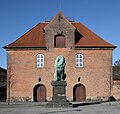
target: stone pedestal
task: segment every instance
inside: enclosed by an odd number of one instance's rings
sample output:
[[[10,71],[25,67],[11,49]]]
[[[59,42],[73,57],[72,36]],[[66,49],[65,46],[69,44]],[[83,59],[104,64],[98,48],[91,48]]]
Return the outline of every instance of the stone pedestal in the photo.
[[[69,107],[69,103],[66,98],[66,89],[65,89],[67,85],[66,81],[52,81],[51,85],[53,86],[53,93],[52,102],[51,100],[48,104],[49,107]]]

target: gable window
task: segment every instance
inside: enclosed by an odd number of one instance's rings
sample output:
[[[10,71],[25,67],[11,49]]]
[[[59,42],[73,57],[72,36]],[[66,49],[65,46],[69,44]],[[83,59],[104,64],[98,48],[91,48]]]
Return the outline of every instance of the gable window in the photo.
[[[38,54],[36,57],[36,62],[37,68],[43,68],[44,66],[44,55],[42,54]]]
[[[63,35],[56,35],[54,38],[54,47],[57,48],[65,48],[65,36]]]
[[[83,67],[83,55],[81,54],[76,54],[75,59],[75,67],[78,68]]]

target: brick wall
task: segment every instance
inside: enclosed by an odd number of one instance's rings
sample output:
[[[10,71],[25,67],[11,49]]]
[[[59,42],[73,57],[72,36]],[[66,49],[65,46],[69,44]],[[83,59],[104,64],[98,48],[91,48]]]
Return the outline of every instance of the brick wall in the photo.
[[[58,55],[62,55],[65,57],[66,63],[65,71],[67,84],[66,91],[67,96],[72,99],[73,95],[73,88],[76,84],[80,83],[84,85],[86,89],[86,93],[87,97],[105,96],[109,96],[109,92],[110,88],[109,87],[111,71],[111,59],[112,61],[111,55],[112,51],[110,50],[75,50],[68,48],[62,48],[64,49],[56,48],[52,48],[48,50],[36,50],[16,51],[8,51],[8,75],[9,77],[11,73],[12,75],[11,98],[12,97],[13,99],[13,97],[17,99],[17,97],[24,98],[28,98],[28,96],[30,100],[33,100],[33,89],[38,83],[45,85],[45,86],[47,90],[47,98],[51,97],[52,95],[52,90],[51,81],[53,80],[54,72],[54,65],[55,59]],[[44,54],[45,58],[45,67],[41,69],[42,68],[36,68],[36,56],[39,52],[40,53]],[[75,55],[78,53],[83,54],[84,58],[84,67],[82,68],[75,68]],[[41,82],[39,82],[39,77],[41,77]],[[80,82],[77,81],[80,76]],[[10,70],[12,71],[10,73],[9,69]]]
[[[120,100],[120,80],[113,80],[112,92],[112,96],[117,100]]]

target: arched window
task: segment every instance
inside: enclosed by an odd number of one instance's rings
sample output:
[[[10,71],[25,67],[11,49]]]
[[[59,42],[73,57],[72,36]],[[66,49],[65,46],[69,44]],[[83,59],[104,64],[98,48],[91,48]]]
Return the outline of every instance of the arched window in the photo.
[[[81,54],[76,54],[75,59],[75,66],[76,68],[83,67],[83,55]]]
[[[37,68],[43,68],[44,66],[44,55],[42,54],[38,54],[36,57],[36,62]]]

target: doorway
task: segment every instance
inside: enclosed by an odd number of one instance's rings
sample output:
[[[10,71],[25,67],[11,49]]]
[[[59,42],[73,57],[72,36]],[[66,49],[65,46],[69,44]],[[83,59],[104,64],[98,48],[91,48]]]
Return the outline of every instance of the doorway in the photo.
[[[65,48],[65,36],[63,35],[58,35],[54,37],[54,47],[57,48]]]
[[[73,89],[73,101],[80,102],[81,101],[85,101],[86,99],[86,90],[84,85],[82,84],[76,84]]]
[[[37,102],[45,102],[46,100],[46,88],[43,84],[39,84],[35,86],[34,89],[34,95],[33,98],[34,96],[34,101]]]

